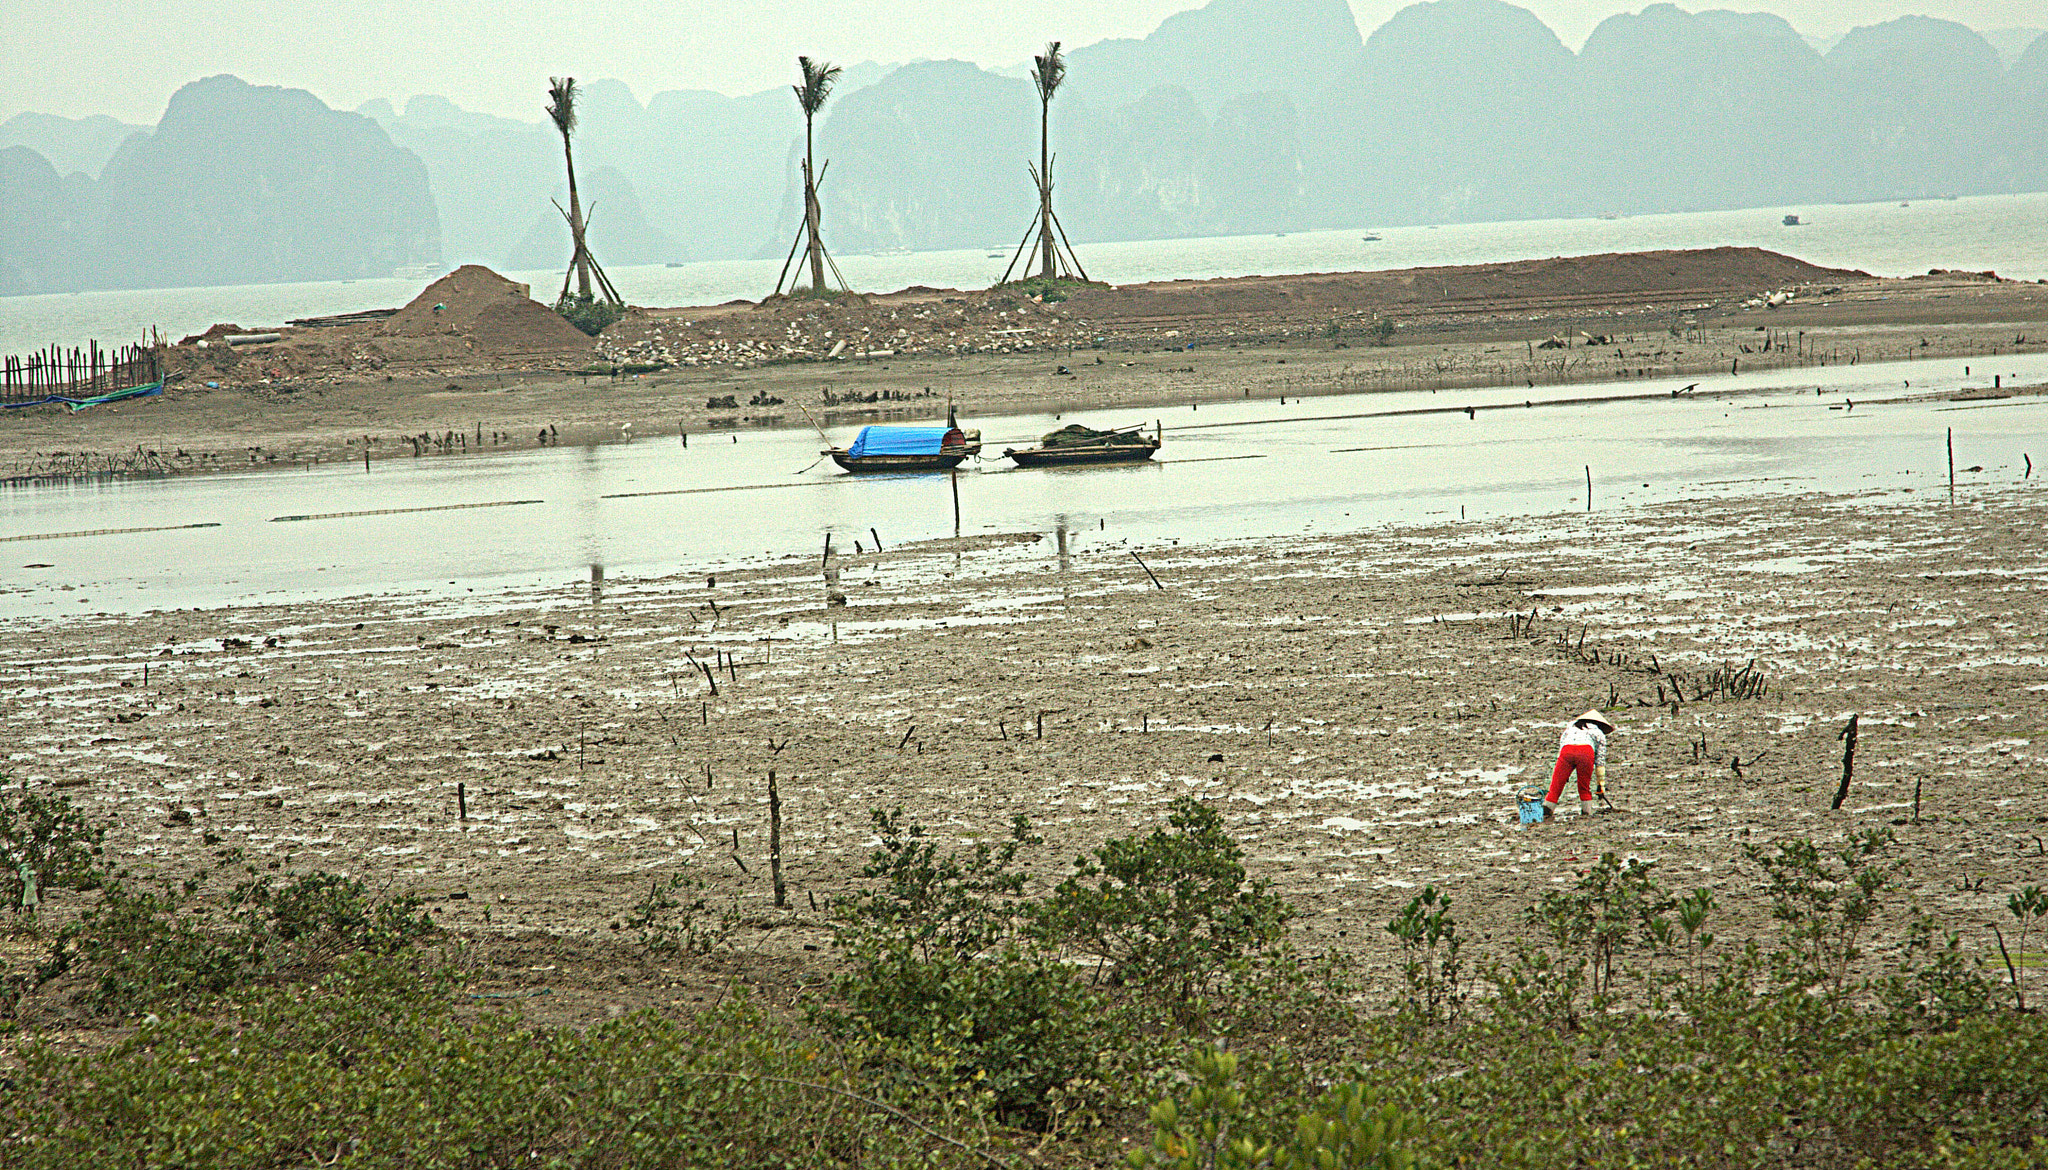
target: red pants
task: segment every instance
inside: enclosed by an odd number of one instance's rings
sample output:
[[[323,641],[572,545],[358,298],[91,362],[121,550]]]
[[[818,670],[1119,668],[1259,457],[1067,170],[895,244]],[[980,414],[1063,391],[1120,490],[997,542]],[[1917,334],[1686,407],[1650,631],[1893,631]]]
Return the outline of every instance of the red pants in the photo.
[[[1561,796],[1566,778],[1575,774],[1580,801],[1591,801],[1593,797],[1590,786],[1594,771],[1596,756],[1592,745],[1574,744],[1561,747],[1546,800],[1554,805]]]

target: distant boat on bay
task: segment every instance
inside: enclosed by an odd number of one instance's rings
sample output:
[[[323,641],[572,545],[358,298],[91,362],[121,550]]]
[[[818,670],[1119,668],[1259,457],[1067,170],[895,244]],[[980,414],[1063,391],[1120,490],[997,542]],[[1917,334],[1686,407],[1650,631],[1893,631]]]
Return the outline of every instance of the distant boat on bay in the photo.
[[[1796,214],[1787,214],[1781,220],[1782,226],[1803,226],[1800,217]]]

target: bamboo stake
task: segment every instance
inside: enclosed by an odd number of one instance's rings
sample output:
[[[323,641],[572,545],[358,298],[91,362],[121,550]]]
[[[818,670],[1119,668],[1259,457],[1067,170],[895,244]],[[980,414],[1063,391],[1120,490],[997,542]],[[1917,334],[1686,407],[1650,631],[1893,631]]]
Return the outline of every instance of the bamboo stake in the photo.
[[[782,871],[781,848],[781,803],[776,783],[776,772],[771,769],[768,773],[769,814],[770,822],[769,861],[774,904],[778,908],[786,908],[786,893]]]

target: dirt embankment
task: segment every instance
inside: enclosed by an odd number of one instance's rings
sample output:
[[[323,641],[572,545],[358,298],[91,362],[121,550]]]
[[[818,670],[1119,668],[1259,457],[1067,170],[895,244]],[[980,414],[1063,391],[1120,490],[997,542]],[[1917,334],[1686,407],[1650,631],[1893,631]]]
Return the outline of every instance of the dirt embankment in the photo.
[[[228,345],[226,324],[169,350],[172,381],[164,396],[77,413],[14,411],[0,419],[0,474],[32,480],[144,462],[187,470],[465,453],[541,443],[605,441],[622,435],[805,424],[805,408],[826,425],[941,417],[949,399],[967,416],[1144,408],[1232,398],[1484,385],[1561,386],[1720,372],[2048,351],[2048,286],[1951,271],[1907,280],[1876,280],[1751,249],[1710,249],[1389,272],[1236,278],[1083,290],[1055,305],[1007,293],[913,289],[851,301],[781,300],[700,308],[636,310],[593,344],[514,284],[477,267],[438,280],[404,309],[342,325],[279,330],[275,343]],[[620,363],[622,376],[586,375],[594,362]],[[1370,326],[1380,319],[1398,326],[1383,346]]]
[[[842,357],[1042,352],[1101,346],[1117,349],[1276,341],[1323,335],[1362,337],[1370,324],[1385,318],[1411,330],[1481,317],[1619,315],[1658,311],[1697,311],[1777,293],[1840,293],[1846,284],[1871,282],[1867,273],[1821,267],[1751,247],[1588,256],[1501,264],[1352,273],[1244,277],[1081,288],[1056,303],[1001,290],[965,291],[921,288],[857,299],[775,299],[759,304],[647,311],[607,330],[598,348],[609,360],[638,364],[745,366]]]
[[[2040,319],[2048,314],[2048,288],[1968,272],[1905,281],[1873,279],[1861,271],[1825,268],[1757,248],[1725,248],[1569,257],[1484,265],[1081,287],[1054,303],[1009,290],[904,289],[893,293],[831,298],[783,297],[702,307],[636,308],[593,343],[513,283],[479,266],[467,266],[437,281],[396,314],[376,320],[277,329],[274,343],[229,346],[222,334],[244,330],[226,325],[171,349],[173,376],[226,385],[299,386],[432,373],[455,376],[575,370],[594,362],[650,369],[743,370],[778,364],[959,356],[1281,343],[1318,337],[1363,344],[1376,321],[1393,322],[1397,340],[1488,327],[1574,340],[1610,335],[1653,318],[1678,328],[1753,310],[1883,305],[1880,316],[1926,320]],[[1960,317],[1925,317],[1938,301],[1941,309]],[[1985,317],[1987,295],[2003,313]]]
[[[286,386],[311,381],[331,383],[346,378],[373,378],[381,372],[429,368],[518,370],[572,367],[589,359],[592,340],[548,308],[531,299],[528,289],[479,265],[466,265],[431,283],[407,305],[388,315],[373,311],[348,320],[314,319],[298,326],[266,327],[259,335],[238,325],[218,325],[167,350],[168,374],[175,381]],[[273,334],[275,341],[244,343],[230,339]]]

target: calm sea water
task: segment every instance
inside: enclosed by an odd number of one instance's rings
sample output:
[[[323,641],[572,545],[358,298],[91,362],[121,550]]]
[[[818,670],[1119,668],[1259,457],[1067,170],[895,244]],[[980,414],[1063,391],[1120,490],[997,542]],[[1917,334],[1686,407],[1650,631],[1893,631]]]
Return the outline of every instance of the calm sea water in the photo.
[[[1935,267],[1993,271],[2018,279],[2048,279],[2048,193],[1847,205],[1806,204],[1744,210],[1599,219],[1544,220],[1381,229],[1369,225],[1339,231],[1081,245],[1078,252],[1091,277],[1116,283],[1482,263],[1609,252],[1742,245],[1781,251],[1818,264],[1854,268],[1885,276],[1913,275]],[[401,305],[418,293],[424,279],[372,280],[0,297],[0,353],[21,353],[47,345],[134,341],[152,326],[176,338],[224,321],[250,327],[281,324],[289,318]],[[705,262],[676,267],[630,266],[609,270],[623,294],[636,305],[671,306],[759,298],[773,289],[780,260]],[[887,292],[912,285],[983,288],[999,278],[1015,241],[975,249],[882,256],[841,255],[839,263],[854,288]],[[546,299],[560,286],[560,271],[506,273]],[[1783,227],[1785,214],[1799,214],[1804,226]]]

